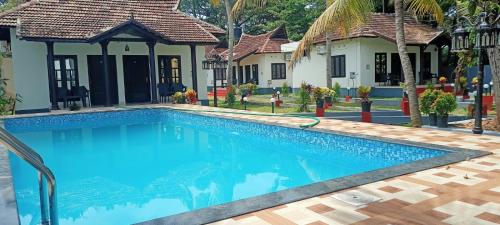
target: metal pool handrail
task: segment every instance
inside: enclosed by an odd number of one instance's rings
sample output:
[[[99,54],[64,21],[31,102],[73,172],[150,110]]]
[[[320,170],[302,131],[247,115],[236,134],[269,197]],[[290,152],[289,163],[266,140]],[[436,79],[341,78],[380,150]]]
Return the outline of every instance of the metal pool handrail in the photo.
[[[0,127],[0,142],[6,146],[8,150],[12,152],[22,159],[27,162],[35,168],[38,172],[38,178],[40,197],[41,219],[41,225],[58,225],[57,205],[56,182],[55,177],[50,169],[46,167],[41,156],[28,146],[26,145],[10,134],[4,129]],[[47,212],[46,193],[44,180],[48,182],[49,211],[50,221],[47,217]]]

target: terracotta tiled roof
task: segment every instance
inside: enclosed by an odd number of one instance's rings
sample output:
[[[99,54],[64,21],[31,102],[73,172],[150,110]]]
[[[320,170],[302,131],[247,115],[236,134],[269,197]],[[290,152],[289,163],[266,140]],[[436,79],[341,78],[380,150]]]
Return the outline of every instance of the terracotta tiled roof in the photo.
[[[268,33],[259,35],[255,35],[243,34],[238,44],[234,47],[233,58],[234,61],[240,60],[252,54],[271,53],[277,53],[281,52],[281,44],[290,43],[287,36],[285,26],[281,26],[276,29]],[[224,52],[223,55],[228,53]]]
[[[221,34],[226,31],[215,26],[192,17],[177,10],[178,0],[59,0],[39,0],[24,4],[13,10],[0,14],[0,26],[17,27],[19,36],[30,39],[45,38],[87,40],[126,22],[133,18],[136,22],[161,35],[167,40],[177,43],[217,43],[218,39],[212,34]]]
[[[340,40],[349,38],[368,37],[380,37],[392,42],[396,42],[395,25],[395,19],[394,14],[373,13],[365,25],[352,31],[347,37],[343,36],[338,32],[333,32],[331,36],[333,40]],[[407,44],[428,44],[437,37],[445,32],[429,25],[419,23],[413,18],[409,16],[405,16],[405,36]],[[322,36],[317,39],[316,43],[323,42],[325,41],[324,36]]]

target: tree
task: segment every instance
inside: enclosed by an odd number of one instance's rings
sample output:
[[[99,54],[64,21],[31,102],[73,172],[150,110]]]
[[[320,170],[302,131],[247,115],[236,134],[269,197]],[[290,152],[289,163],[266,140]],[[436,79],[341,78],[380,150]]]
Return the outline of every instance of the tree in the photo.
[[[478,17],[481,12],[485,11],[490,12],[500,12],[500,4],[496,1],[482,1],[483,5],[479,0],[458,0],[456,5],[457,9],[457,16],[462,16],[467,17],[470,21],[474,21]],[[493,85],[494,90],[495,94],[496,112],[496,118],[497,130],[500,130],[500,109],[499,105],[500,101],[500,47],[496,46],[495,48],[491,48],[487,50],[487,56],[490,63],[490,67],[492,75]],[[473,45],[466,53],[459,54],[459,61],[466,61],[468,56],[470,58],[473,53]],[[474,65],[478,62],[477,58],[473,60],[469,59]],[[463,65],[459,64],[459,66],[468,66],[471,64]],[[458,71],[461,68],[457,68]]]
[[[332,49],[331,51],[332,46],[331,39],[330,35],[331,35],[330,31],[326,31],[328,32],[325,32],[325,38],[326,58],[326,85],[328,88],[332,88],[332,76],[331,78],[332,70],[332,59],[331,54],[332,56]],[[326,0],[326,7],[327,7],[331,4],[331,0]]]
[[[350,30],[364,24],[374,10],[375,0],[335,0],[321,15],[313,24],[306,33],[297,49],[292,56],[292,66],[299,62],[302,57],[307,53],[317,37],[330,30],[339,31],[337,32],[346,37]],[[409,97],[411,116],[413,127],[421,127],[421,116],[418,107],[418,101],[416,91],[416,86],[411,64],[407,52],[406,44],[404,40],[404,9],[417,14],[432,14],[438,22],[442,22],[444,17],[443,13],[436,0],[400,0],[395,0],[396,22],[396,35],[397,43],[403,69],[405,76],[405,80]]]
[[[421,116],[418,101],[418,96],[416,90],[416,84],[411,62],[407,50],[404,28],[404,0],[395,0],[395,14],[396,36],[398,51],[400,57],[403,70],[410,109],[410,115],[413,127],[421,127],[422,125]],[[444,19],[443,13],[438,3],[434,0],[412,0],[407,7],[414,10],[419,14],[432,13],[438,22],[441,23]]]

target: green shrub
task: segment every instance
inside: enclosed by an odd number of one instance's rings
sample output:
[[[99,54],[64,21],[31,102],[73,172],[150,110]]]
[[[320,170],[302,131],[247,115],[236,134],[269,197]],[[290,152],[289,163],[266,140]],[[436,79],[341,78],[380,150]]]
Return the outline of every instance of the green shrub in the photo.
[[[333,97],[333,100],[336,101],[336,99],[340,97],[341,86],[339,86],[341,85],[337,82],[336,81],[333,87],[333,90],[335,93]]]
[[[227,88],[227,93],[225,99],[225,103],[229,106],[233,106],[235,104],[236,100],[236,90],[233,85],[228,85]]]
[[[16,97],[9,96],[6,91],[7,79],[3,78],[1,78],[1,73],[0,76],[0,115],[7,115],[14,114],[15,107],[15,103],[18,102],[22,102],[20,95],[16,95]]]
[[[452,112],[457,108],[456,98],[455,97],[452,93],[440,92],[440,93],[434,102],[431,108],[438,116],[442,116],[447,115]]]
[[[437,97],[439,96],[441,91],[439,90],[427,89],[420,95],[419,100],[419,107],[422,113],[427,114],[427,115],[434,112],[432,108],[432,106]]]
[[[309,108],[308,107],[311,102],[311,97],[310,95],[312,90],[310,85],[304,82],[303,82],[297,94],[298,97],[297,102],[298,106],[299,104],[299,108],[296,110],[299,112],[309,112]]]
[[[172,96],[173,100],[173,103],[176,104],[184,104],[186,103],[186,99],[183,93],[181,92],[177,92]]]
[[[281,94],[286,97],[290,96],[289,95],[289,87],[287,83],[288,82],[284,82],[282,85],[281,90]]]
[[[75,102],[74,102],[69,106],[69,110],[72,111],[77,111],[81,109],[81,106],[79,105]]]
[[[249,95],[256,94],[257,87],[258,86],[252,83],[247,83],[239,86],[239,91],[241,95]]]
[[[466,88],[467,84],[467,78],[465,76],[461,76],[459,79],[458,84],[459,82],[460,89],[462,89],[462,90]]]
[[[434,90],[435,88],[434,89],[434,85],[431,81],[427,81],[426,84],[426,90]]]

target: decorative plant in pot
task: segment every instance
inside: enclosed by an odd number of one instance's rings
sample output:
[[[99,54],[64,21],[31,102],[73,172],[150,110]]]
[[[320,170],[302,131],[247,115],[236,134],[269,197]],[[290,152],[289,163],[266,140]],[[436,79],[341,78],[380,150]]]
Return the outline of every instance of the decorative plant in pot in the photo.
[[[186,98],[182,92],[176,92],[172,97],[174,105],[175,104],[185,104],[186,102]]]
[[[447,78],[443,76],[442,76],[439,78],[439,82],[441,90],[444,90],[445,89],[445,85],[447,81]]]
[[[187,102],[191,104],[196,104],[197,100],[197,94],[195,90],[188,88],[185,94],[185,95]]]
[[[297,110],[299,112],[309,112],[309,108],[308,107],[311,102],[311,97],[310,95],[312,90],[312,86],[311,85],[306,83],[307,82],[303,82],[302,81],[301,86],[297,94],[297,105],[299,106]]]
[[[437,126],[443,128],[449,127],[448,126],[448,119],[449,113],[453,112],[457,107],[456,99],[454,95],[450,93],[440,92],[439,93],[439,94],[434,102],[431,107],[433,111],[437,114]]]
[[[325,98],[324,96],[325,100],[326,106],[329,107],[333,105],[333,99],[335,95],[335,91],[333,89],[327,88],[326,87],[322,89],[324,89]]]
[[[371,92],[371,87],[367,86],[359,86],[358,89],[358,95],[360,98],[362,109],[363,112],[370,112],[371,110],[371,106],[372,102],[369,98],[369,96]]]
[[[458,89],[457,95],[462,95],[463,99],[468,99],[467,81],[467,79],[465,76],[461,76],[458,81],[459,87],[459,91]]]
[[[314,87],[312,91],[313,97],[316,103],[316,116],[320,117],[323,116],[324,116],[324,98],[325,96],[324,89],[320,87]]]
[[[436,113],[432,107],[434,102],[440,94],[443,91],[437,90],[427,89],[420,95],[419,100],[419,105],[420,111],[424,114],[430,115],[429,116],[429,125],[432,126],[436,126],[437,121],[437,117]]]

